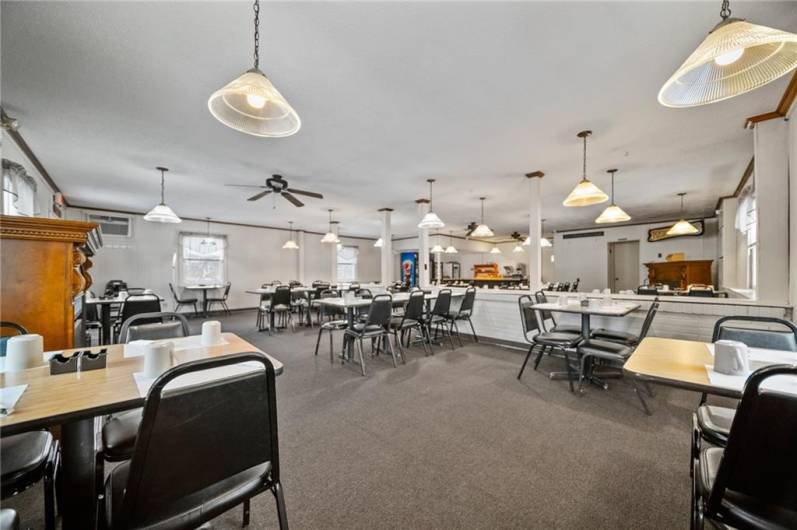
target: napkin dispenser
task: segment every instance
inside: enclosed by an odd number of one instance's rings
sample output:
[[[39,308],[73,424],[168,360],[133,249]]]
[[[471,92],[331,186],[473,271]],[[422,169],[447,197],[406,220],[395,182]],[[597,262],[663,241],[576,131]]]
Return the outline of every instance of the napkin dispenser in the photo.
[[[748,347],[743,343],[737,341],[727,340],[720,340],[714,343],[714,372],[730,375],[747,375],[750,371],[750,365],[748,357]]]

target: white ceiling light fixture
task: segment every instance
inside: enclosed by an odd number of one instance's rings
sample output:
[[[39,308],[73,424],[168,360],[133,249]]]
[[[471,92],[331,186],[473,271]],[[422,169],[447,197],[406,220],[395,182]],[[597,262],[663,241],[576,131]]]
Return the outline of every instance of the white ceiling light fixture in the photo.
[[[435,254],[444,252],[444,250],[441,245],[437,244],[435,245],[434,245],[430,251],[431,253],[435,253]]]
[[[443,228],[445,225],[441,219],[433,211],[432,189],[435,179],[427,179],[429,186],[429,210],[418,225],[418,228],[436,229]]]
[[[493,237],[494,235],[493,231],[484,223],[484,202],[487,197],[480,197],[481,205],[481,221],[479,225],[475,228],[471,234],[471,236],[476,237]]]
[[[513,253],[521,253],[525,251],[521,245],[522,244],[516,244],[516,245],[513,249]]]
[[[563,202],[563,205],[569,207],[579,207],[597,204],[607,201],[609,197],[593,183],[587,177],[586,169],[587,151],[587,138],[592,135],[592,131],[586,130],[578,133],[577,137],[582,138],[583,142],[583,158],[582,177],[580,181]]]
[[[552,243],[544,236],[544,223],[545,219],[541,219],[541,234],[543,234],[540,240],[540,247],[551,247]],[[530,246],[530,236],[527,236],[525,240],[523,241],[522,246]]]
[[[615,223],[629,221],[631,218],[624,210],[615,204],[614,197],[614,185],[615,173],[619,170],[615,169],[610,169],[606,171],[611,174],[611,204],[601,213],[599,217],[595,219],[595,223],[601,224],[610,223]]]
[[[500,254],[502,253],[500,249],[496,246],[493,246],[490,251],[490,254]]]
[[[292,230],[293,222],[289,222],[290,227],[289,230],[289,239],[283,244],[282,248],[290,250],[298,250],[299,246],[298,245],[293,238]]]
[[[797,34],[749,23],[742,19],[732,18],[728,0],[723,0],[720,16],[722,20],[712,29],[704,40],[662,87],[658,95],[658,101],[666,107],[691,107],[713,103],[740,95],[762,86],[792,71],[797,65]]]
[[[212,115],[223,124],[246,134],[263,137],[285,137],[295,134],[301,128],[301,121],[297,113],[259,68],[259,0],[255,0],[253,5],[254,13],[254,67],[212,94],[208,101],[208,107]]]
[[[324,243],[339,243],[339,237],[334,233],[332,227],[338,222],[333,221],[332,217],[333,209],[329,209],[329,225],[328,232],[322,237],[321,242]]]
[[[164,223],[179,223],[182,221],[169,206],[165,204],[165,172],[169,171],[169,169],[164,167],[155,168],[161,172],[161,202],[150,210],[144,217],[144,221]]]
[[[453,246],[452,241],[452,236],[453,232],[450,232],[449,239],[449,244],[445,250],[444,252],[447,254],[454,254],[458,253],[457,249]]]
[[[667,231],[666,235],[670,236],[687,235],[698,233],[699,229],[685,219],[684,214],[684,201],[685,191],[677,194],[679,195],[681,202],[681,219],[677,222]]]
[[[383,246],[383,240],[381,237],[377,239],[373,246],[377,248],[382,248]]]

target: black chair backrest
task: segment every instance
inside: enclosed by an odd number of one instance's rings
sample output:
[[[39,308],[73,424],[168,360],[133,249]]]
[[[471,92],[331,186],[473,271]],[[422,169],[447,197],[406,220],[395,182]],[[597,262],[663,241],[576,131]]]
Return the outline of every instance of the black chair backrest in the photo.
[[[546,310],[540,311],[543,321],[550,320],[555,326],[556,322],[555,317],[552,311]],[[543,304],[544,303],[548,303],[547,297],[544,292],[540,290],[535,293],[534,297],[537,303]]]
[[[532,307],[535,303],[530,295],[524,295],[519,297],[518,301],[524,338],[531,343],[528,334],[533,331],[539,331],[538,322],[536,316],[536,311]]]
[[[175,301],[175,302],[179,302],[179,298],[177,293],[172,283],[169,283],[169,288],[173,297]]]
[[[797,351],[797,326],[786,320],[770,317],[742,316],[729,316],[718,319],[715,324],[712,338],[712,342],[719,340],[735,340],[743,343],[750,347],[788,351]],[[788,329],[782,330],[773,330],[724,326],[725,322],[753,322],[765,324],[774,324]]]
[[[693,297],[715,297],[715,292],[711,289],[690,289],[687,293],[688,296]]]
[[[146,400],[130,467],[127,485],[122,504],[122,519],[129,528],[156,527],[173,516],[188,513],[196,517],[205,499],[202,492],[237,474],[247,471],[252,473],[252,479],[270,476],[275,482],[280,477],[275,386],[275,373],[272,363],[262,354],[252,352],[229,355],[185,363],[168,370],[153,383]],[[223,379],[167,390],[167,384],[182,375],[245,362],[261,363],[263,367]]]
[[[373,298],[369,308],[366,322],[366,326],[376,325],[387,326],[392,316],[392,296],[388,294],[379,294]]]
[[[123,303],[120,312],[120,320],[124,323],[131,317],[143,313],[161,313],[161,308],[159,296],[152,294],[144,294],[142,295],[132,295],[127,297]],[[140,324],[149,323],[162,322],[157,317],[146,321],[139,322]]]
[[[360,289],[360,284],[357,282],[351,282],[349,286],[349,290],[354,291]]]
[[[110,280],[106,282],[105,291],[105,295],[115,295],[121,291],[127,291],[127,283],[121,280]]]
[[[432,314],[442,316],[446,316],[449,314],[450,310],[452,292],[451,289],[441,289],[437,294],[436,300],[432,310]]]
[[[473,287],[468,287],[465,292],[463,299],[460,305],[459,312],[460,315],[471,315],[475,301],[476,289]]]
[[[0,321],[0,329],[4,328],[13,329],[16,333],[13,335],[22,335],[29,334],[25,327],[17,323],[9,321]]]
[[[575,282],[572,285],[570,291],[573,292],[577,292],[580,281],[580,278],[577,278]]]
[[[144,339],[151,340],[185,337],[190,335],[190,329],[186,317],[181,314],[173,312],[159,312],[155,313],[141,313],[133,316],[123,322],[119,336],[119,343],[126,343],[131,341]]]
[[[403,319],[419,320],[422,318],[424,310],[425,300],[425,294],[421,291],[417,291],[410,293],[408,302],[405,308]]]
[[[660,305],[659,299],[655,299],[653,303],[651,303],[641,329],[639,336],[640,341],[646,337],[648,333]]]
[[[637,294],[640,295],[649,295],[654,296],[658,295],[658,290],[656,287],[650,286],[639,286],[637,289]]]
[[[227,282],[225,286],[223,294],[223,298],[226,300],[228,297],[231,287],[231,282]]]
[[[797,511],[797,474],[795,470],[794,449],[797,445],[797,394],[784,392],[769,387],[761,388],[766,379],[776,376],[788,377],[797,389],[797,365],[772,365],[760,369],[753,373],[746,382],[741,402],[734,417],[723,456],[708,503],[709,513],[716,513],[726,493],[730,492],[750,498],[760,506],[762,513],[772,513],[782,509]]]
[[[289,306],[291,302],[291,291],[289,286],[285,285],[279,285],[275,287],[275,291],[272,297],[272,306],[282,305]]]
[[[356,296],[360,298],[368,299],[372,299],[374,297],[369,289],[361,288],[356,290],[355,295]]]

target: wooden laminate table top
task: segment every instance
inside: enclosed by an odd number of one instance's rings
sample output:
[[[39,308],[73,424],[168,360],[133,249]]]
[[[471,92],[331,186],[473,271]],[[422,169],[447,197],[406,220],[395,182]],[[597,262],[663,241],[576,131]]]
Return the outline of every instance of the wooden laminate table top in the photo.
[[[124,358],[124,344],[90,348],[95,352],[102,348],[108,348],[106,368],[68,374],[50,375],[48,365],[28,369],[20,372],[0,374],[0,387],[28,384],[27,389],[16,404],[12,413],[0,419],[0,427],[5,435],[55,425],[68,421],[126,410],[142,406],[144,402],[133,377],[134,373],[143,371],[144,356]],[[199,346],[176,350],[173,355],[176,364],[207,358],[246,352],[265,353],[233,333],[222,333],[225,344],[207,347]],[[266,354],[278,375],[283,371],[283,363]],[[197,341],[197,336],[170,340],[180,349],[180,341]],[[62,351],[67,355],[87,348]]]
[[[602,304],[595,306],[584,306],[571,304],[561,305],[555,302],[549,302],[545,303],[537,303],[530,306],[535,310],[594,315],[599,316],[625,316],[639,308],[639,304],[624,302],[615,302],[611,304]]]

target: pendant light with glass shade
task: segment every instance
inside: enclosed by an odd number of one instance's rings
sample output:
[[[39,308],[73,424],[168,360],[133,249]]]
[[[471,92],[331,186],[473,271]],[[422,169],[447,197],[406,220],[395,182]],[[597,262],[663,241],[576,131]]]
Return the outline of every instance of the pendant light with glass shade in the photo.
[[[592,133],[592,131],[586,130],[578,133],[577,137],[582,138],[583,142],[583,160],[582,177],[580,181],[563,202],[563,205],[569,207],[579,207],[597,204],[607,201],[609,197],[593,183],[587,177],[586,170],[587,148],[587,139]]]
[[[679,195],[681,202],[681,219],[670,228],[665,234],[669,236],[690,235],[699,232],[699,229],[685,219],[683,212],[684,210],[684,201],[685,191],[677,194]]]
[[[600,215],[594,222],[600,224],[611,223],[615,223],[629,221],[631,218],[624,210],[615,204],[614,199],[614,187],[615,173],[619,170],[615,169],[610,169],[606,171],[611,174],[611,203]]]
[[[217,249],[217,243],[215,239],[211,237],[210,230],[211,217],[206,217],[206,234],[204,238],[199,242],[200,252],[204,255],[213,254]]]
[[[208,101],[208,107],[212,115],[223,124],[246,134],[263,137],[285,137],[295,134],[301,128],[301,120],[296,112],[259,68],[259,0],[255,0],[253,5],[254,13],[254,67],[212,94]]]
[[[520,243],[517,243],[513,249],[513,253],[519,253],[524,252],[524,250]]]
[[[373,246],[377,248],[382,248],[383,246],[383,240],[380,236],[375,242]]]
[[[432,187],[436,179],[427,179],[429,186],[429,210],[418,225],[418,228],[435,229],[443,228],[445,225],[441,219],[433,212]]]
[[[332,228],[333,224],[337,224],[337,222],[332,220],[332,215],[333,209],[329,209],[329,228],[327,233],[322,237],[321,242],[324,243],[339,243],[339,239],[337,235],[333,232]]]
[[[496,246],[493,246],[490,251],[490,254],[500,254],[502,253],[500,249]]]
[[[541,219],[541,231],[540,246],[544,248],[545,247],[551,247],[552,243],[544,236],[544,223],[545,219]],[[530,236],[527,237],[522,244],[524,246],[530,246]]]
[[[293,238],[292,230],[293,222],[289,222],[289,239],[283,244],[282,249],[295,250],[299,249],[298,245]]]
[[[475,228],[471,234],[471,236],[476,237],[490,237],[495,236],[493,232],[484,222],[484,202],[487,197],[480,197],[481,205],[481,220],[479,225]]]
[[[181,220],[168,205],[165,204],[165,172],[169,171],[169,169],[164,167],[155,168],[161,172],[161,202],[150,210],[144,217],[144,221],[164,223],[180,223]]]
[[[749,23],[742,19],[732,18],[728,0],[724,0],[720,13],[722,20],[711,30],[706,38],[662,87],[658,95],[658,101],[666,107],[690,107],[713,103],[740,95],[762,86],[792,71],[797,65],[797,34]]]
[[[457,249],[453,246],[452,241],[452,236],[453,232],[450,232],[449,239],[449,244],[445,250],[444,253],[449,254],[454,254],[458,253]]]
[[[435,245],[434,245],[430,251],[430,252],[435,254],[444,252],[444,250],[441,245],[437,244]]]

